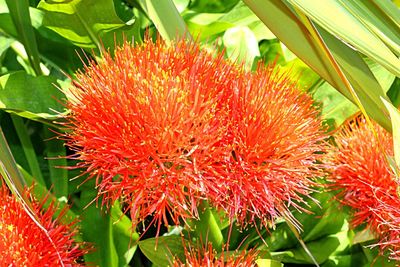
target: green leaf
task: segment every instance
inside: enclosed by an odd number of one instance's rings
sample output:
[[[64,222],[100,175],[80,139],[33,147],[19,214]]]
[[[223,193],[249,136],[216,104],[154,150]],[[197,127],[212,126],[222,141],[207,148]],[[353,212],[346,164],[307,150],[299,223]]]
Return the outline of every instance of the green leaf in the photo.
[[[44,196],[48,197],[47,198],[45,204],[44,202],[44,207],[47,208],[52,202],[58,204],[60,208],[56,211],[55,216],[57,216],[62,209],[66,207],[67,203],[67,199],[65,198],[57,198],[44,186],[40,184],[36,183],[36,182],[32,176],[24,169],[21,166],[17,165],[18,169],[21,173],[23,175],[25,182],[26,180],[27,185],[34,185],[33,188],[33,193],[36,198],[40,200]],[[69,223],[73,222],[77,217],[76,215],[71,209],[67,208],[66,215],[62,218],[62,222]],[[80,233],[76,238],[81,239]]]
[[[311,253],[319,264],[321,264],[328,260],[330,256],[341,252],[350,246],[350,241],[347,237],[347,231],[343,231],[338,233],[334,235],[330,235],[315,241],[309,242],[306,244]],[[285,251],[281,251],[277,253],[273,252],[271,254],[273,259],[281,259],[282,262],[286,263],[309,264],[313,264],[313,263],[309,256],[301,247]]]
[[[23,44],[27,53],[29,61],[36,75],[41,75],[40,58],[34,31],[31,22],[29,11],[29,0],[21,0],[17,1],[13,0],[6,0],[11,17],[17,31],[19,39]]]
[[[66,97],[64,95],[60,90],[55,87],[57,81],[56,78],[49,76],[40,76],[36,77],[28,75],[26,72],[18,71],[0,77],[0,108],[12,113],[15,113],[23,117],[35,120],[39,120],[43,119],[50,120],[56,119],[60,116],[56,112],[62,112],[64,108],[59,101]]]
[[[6,38],[8,37],[2,36],[0,34],[0,63],[1,65],[1,60],[5,52],[8,50],[11,45],[13,41],[11,38]]]
[[[41,0],[37,7],[43,11],[44,15],[42,25],[54,31],[63,37],[69,40],[74,44],[81,47],[90,48],[96,47],[100,49],[103,47],[113,47],[115,38],[120,38],[123,36],[114,36],[115,30],[123,30],[129,28],[116,14],[112,0],[81,0],[59,1],[47,1]]]
[[[256,263],[258,267],[282,267],[284,266],[281,262],[269,259],[260,259],[256,260]]]
[[[400,61],[384,43],[373,33],[364,26],[363,22],[357,19],[353,14],[354,12],[360,13],[355,5],[351,7],[340,1],[334,0],[327,1],[299,0],[288,0],[288,2],[292,4],[304,13],[323,28],[333,35],[338,37],[353,46],[361,52],[384,66],[394,74],[400,77]]]
[[[39,164],[36,153],[33,146],[32,142],[28,133],[28,130],[22,117],[20,117],[13,114],[11,116],[12,120],[22,147],[26,158],[28,162],[30,170],[37,183],[45,185],[45,183]]]
[[[162,1],[154,0],[139,0],[141,7],[145,10],[147,14],[154,24],[162,37],[168,42],[177,38],[184,38],[191,39],[191,37],[185,23],[179,13],[172,0],[166,0]]]
[[[137,248],[137,243],[139,236],[136,232],[132,232],[132,223],[128,217],[122,213],[120,206],[118,202],[116,202],[111,209],[111,216],[113,223],[112,230],[113,228],[113,235],[115,247],[118,254],[118,262],[120,267],[127,267],[133,256]]]
[[[382,14],[385,14],[387,18],[391,20],[397,27],[400,27],[400,11],[399,13],[400,2],[397,0],[393,1],[395,2],[390,1],[374,0],[372,0],[373,4],[380,10]]]
[[[400,78],[398,77],[396,77],[396,78],[391,86],[387,92],[387,94],[394,106],[399,107],[400,105],[400,89],[399,91],[400,85]]]
[[[81,196],[81,208],[83,211],[80,217],[81,219],[80,226],[84,240],[93,244],[94,244],[95,249],[92,253],[85,255],[85,261],[102,267],[118,267],[118,256],[114,242],[112,225],[112,221],[110,214],[106,214],[104,210],[101,206],[98,207],[95,202],[91,202],[96,198],[96,191],[82,191]]]
[[[322,85],[318,87],[313,95],[314,99],[321,103],[322,107],[322,111],[321,113],[322,117],[330,123],[333,123],[335,129],[339,126],[347,119],[358,111],[359,111],[358,107],[327,83],[325,81]]]
[[[255,58],[261,55],[260,53],[257,40],[255,36],[251,30],[247,27],[234,27],[227,30],[223,36],[223,40],[227,55],[233,60],[239,62],[243,62],[247,68],[247,69],[251,69]]]
[[[52,185],[53,191],[57,198],[68,197],[68,175],[66,153],[66,148],[63,141],[60,138],[60,134],[55,134],[56,129],[52,128],[49,129],[45,126],[43,130],[45,141],[47,160],[49,168],[50,174],[50,178]]]
[[[222,33],[226,30],[233,27],[248,27],[252,30],[258,41],[262,39],[274,39],[275,37],[272,33],[248,7],[242,3],[240,1],[232,10],[227,13],[198,13],[188,12],[184,14],[188,28],[192,35],[199,38],[201,40],[208,40],[214,36]]]
[[[308,24],[307,27],[303,24],[304,20],[300,20],[296,13],[279,0],[264,1],[260,0],[243,0],[283,43],[318,74],[332,85],[349,99],[354,102],[358,102],[353,97],[354,93],[345,81],[349,81],[369,115],[373,118],[385,128],[390,129],[390,121],[387,117],[384,107],[379,97],[386,97],[382,89],[370,70],[358,53],[320,27],[314,28]],[[333,61],[326,51],[330,51],[336,61]],[[317,37],[322,36],[323,42]],[[343,73],[338,71],[338,65]]]
[[[139,248],[148,259],[154,264],[161,267],[166,267],[170,265],[176,257],[184,262],[185,256],[185,252],[183,244],[184,241],[182,237],[176,236],[170,235],[172,236],[164,236],[156,238],[151,238],[143,240],[139,242]]]
[[[395,161],[397,165],[397,170],[399,170],[400,168],[400,113],[398,109],[394,107],[391,103],[386,100],[382,98],[382,100],[388,110],[390,114],[393,129],[392,130],[393,137],[394,153]]]
[[[354,252],[352,253],[347,255],[343,255],[331,256],[325,263],[320,266],[323,267],[342,267],[357,266],[361,266],[367,262],[367,260],[363,254],[364,253],[358,252]],[[371,267],[370,262],[367,266]],[[386,267],[386,265],[382,265],[384,266]]]
[[[239,1],[240,0],[215,0],[211,1],[207,0],[191,0],[190,7],[190,9],[196,11],[196,12],[213,13],[225,13],[232,9]]]
[[[389,14],[396,16],[400,16],[399,9],[394,7],[392,11],[386,14],[380,9],[378,5],[372,1],[367,1],[349,0],[345,2],[341,2],[352,12],[352,14],[360,21],[373,33],[377,36],[390,48],[398,55],[400,55],[400,25],[395,23],[390,19]],[[384,2],[390,2],[388,1],[378,1],[382,3]]]
[[[394,81],[396,77],[395,75],[394,75],[383,67],[375,62],[367,58],[365,60],[368,66],[381,86],[384,92],[387,93]]]
[[[209,206],[207,202],[203,201],[199,206],[199,220],[194,219],[189,222],[195,230],[195,235],[201,239],[199,240],[205,240],[212,243],[214,249],[221,252],[224,240],[221,230],[218,225],[217,220],[212,210]]]

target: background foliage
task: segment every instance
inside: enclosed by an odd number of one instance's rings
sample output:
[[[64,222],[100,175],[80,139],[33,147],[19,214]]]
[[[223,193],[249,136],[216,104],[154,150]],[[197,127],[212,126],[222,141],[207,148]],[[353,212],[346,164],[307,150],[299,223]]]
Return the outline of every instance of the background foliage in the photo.
[[[256,0],[174,0],[109,0],[31,1],[0,0],[0,124],[4,135],[0,136],[0,157],[2,173],[7,182],[20,191],[25,184],[37,183],[35,193],[40,197],[50,190],[51,196],[62,204],[68,202],[72,207],[69,213],[71,218],[80,217],[81,240],[94,243],[96,250],[85,257],[85,261],[104,266],[164,266],[171,261],[171,254],[183,255],[183,249],[178,229],[163,229],[164,236],[158,240],[158,250],[154,251],[155,241],[152,229],[138,242],[138,233],[132,233],[130,218],[122,213],[120,205],[116,204],[108,211],[92,202],[96,195],[93,182],[82,183],[86,177],[79,176],[80,170],[69,170],[57,166],[72,166],[76,163],[65,158],[69,153],[62,140],[55,138],[55,132],[63,131],[60,115],[66,113],[62,100],[67,97],[58,88],[67,88],[75,72],[83,67],[86,57],[99,56],[103,49],[111,50],[126,38],[140,45],[146,33],[155,38],[159,33],[167,42],[180,35],[199,40],[205,49],[223,49],[231,59],[244,62],[247,68],[253,69],[259,64],[276,63],[291,72],[303,89],[309,91],[321,107],[321,113],[332,131],[355,113],[362,111],[391,132],[392,126],[398,126],[400,97],[400,14],[397,2],[370,0],[366,1]],[[332,194],[325,192],[314,195],[322,205],[311,204],[313,215],[293,212],[303,226],[303,232],[297,237],[284,221],[278,222],[275,228],[263,233],[264,242],[254,228],[244,231],[233,228],[231,235],[231,250],[241,246],[256,247],[262,251],[262,257],[270,260],[260,261],[259,266],[306,266],[314,263],[298,241],[302,239],[320,266],[389,266],[395,264],[384,257],[377,257],[377,250],[365,247],[374,239],[369,233],[348,227],[348,212],[332,200]],[[400,164],[399,129],[394,127],[395,151],[394,169]],[[228,236],[229,226],[214,212],[217,230],[224,236]]]

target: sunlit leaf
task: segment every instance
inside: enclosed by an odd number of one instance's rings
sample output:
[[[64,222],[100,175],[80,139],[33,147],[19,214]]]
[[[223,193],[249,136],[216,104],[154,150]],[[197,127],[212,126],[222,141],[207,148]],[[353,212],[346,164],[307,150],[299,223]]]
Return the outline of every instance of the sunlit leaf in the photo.
[[[253,64],[254,59],[258,56],[260,56],[260,53],[257,40],[255,36],[251,30],[247,27],[234,27],[227,30],[223,36],[223,40],[227,55],[232,59],[238,62],[243,62],[249,70]]]
[[[287,0],[294,5],[327,31],[343,40],[353,46],[358,50],[384,66],[393,73],[398,76],[400,76],[400,60],[392,53],[390,49],[369,30],[348,10],[346,9],[346,5],[336,0],[323,1],[303,0]]]
[[[116,14],[112,0],[82,0],[60,1],[47,1],[41,0],[37,7],[44,13],[42,25],[54,31],[63,37],[69,40],[76,45],[81,47],[96,48],[101,48],[103,44],[106,47],[113,47],[115,38],[121,38],[120,34],[113,35],[115,30],[119,29],[130,28]]]
[[[28,75],[26,72],[20,71],[4,75],[0,77],[0,108],[30,119],[45,119],[49,120],[58,118],[59,116],[58,112],[64,112],[64,107],[60,102],[65,96],[60,90],[55,87],[57,80],[54,76],[41,76],[35,77]]]
[[[6,0],[11,17],[17,32],[19,38],[23,44],[27,53],[29,61],[36,75],[41,75],[40,58],[34,31],[32,26],[30,17],[29,12],[29,1],[22,1]]]

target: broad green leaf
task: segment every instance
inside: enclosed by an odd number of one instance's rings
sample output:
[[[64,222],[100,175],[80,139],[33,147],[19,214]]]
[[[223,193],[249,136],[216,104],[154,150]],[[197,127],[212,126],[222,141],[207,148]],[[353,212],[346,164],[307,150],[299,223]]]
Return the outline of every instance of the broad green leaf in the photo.
[[[336,67],[332,61],[328,56],[324,47],[324,43],[333,55],[345,75],[352,85],[362,103],[366,107],[367,113],[385,128],[390,129],[390,121],[387,117],[384,106],[380,100],[380,96],[385,96],[381,87],[358,53],[318,26],[318,30],[324,41],[322,44],[315,36],[315,29],[307,28],[299,18],[284,4],[278,0],[265,1],[259,0],[243,0],[282,42],[293,52],[308,65],[319,75],[348,98],[354,102],[356,102],[349,87],[344,83],[343,76],[339,74]]]
[[[256,263],[258,267],[282,267],[284,266],[281,262],[269,259],[260,259],[256,260]]]
[[[352,252],[354,253],[344,255],[330,256],[328,260],[323,264],[322,263],[321,267],[341,267],[358,266],[362,266],[367,263],[367,260],[362,252]],[[370,262],[368,266],[369,267],[371,267]]]
[[[398,27],[400,27],[400,14],[398,10],[400,7],[400,2],[399,0],[389,1],[375,0],[371,0],[371,1],[376,7],[380,9],[381,13],[386,15],[388,19],[389,19]]]
[[[55,215],[56,217],[63,208],[67,208],[66,215],[62,218],[62,222],[69,223],[70,223],[76,220],[77,218],[76,214],[70,209],[66,207],[67,203],[67,199],[65,198],[58,198],[50,192],[49,191],[46,187],[40,184],[36,183],[35,179],[24,169],[19,165],[17,165],[19,171],[20,171],[24,178],[28,186],[33,185],[33,189],[32,191],[34,195],[38,200],[44,196],[48,197],[47,198],[45,204],[44,202],[44,207],[47,208],[52,202],[58,204],[60,208],[56,211]],[[78,232],[77,239],[81,240],[81,236]]]
[[[375,62],[367,58],[365,60],[374,75],[381,86],[384,92],[387,93],[394,81],[396,77],[395,75],[394,75],[383,67]]]
[[[110,214],[106,214],[104,208],[97,206],[96,201],[92,201],[96,198],[96,191],[82,191],[80,200],[81,202],[80,209],[83,210],[80,216],[80,227],[82,235],[85,241],[92,243],[95,247],[95,250],[91,253],[84,256],[87,263],[90,263],[100,267],[118,267],[118,256],[114,242],[112,220]]]
[[[182,13],[188,6],[190,2],[190,0],[173,0],[174,5],[175,5],[177,10],[178,10],[179,13]]]
[[[355,17],[365,25],[368,29],[379,37],[389,47],[399,56],[400,54],[400,25],[396,25],[391,19],[386,16],[389,15],[384,13],[371,1],[346,0],[348,1],[342,2],[351,12]],[[397,13],[398,17],[400,14],[398,9],[394,8],[392,13]],[[382,2],[390,2],[388,1],[379,1]]]
[[[145,11],[156,27],[163,39],[169,42],[177,38],[186,38],[191,39],[191,37],[185,23],[179,13],[172,0],[166,0],[162,1],[154,0],[139,0],[140,5]]]
[[[15,0],[6,0],[11,17],[18,34],[19,38],[23,44],[27,53],[29,61],[36,75],[41,75],[40,58],[34,31],[32,26],[30,17],[29,12],[29,1],[27,0],[13,1]]]
[[[223,36],[223,42],[226,49],[226,53],[231,59],[240,63],[243,62],[248,69],[251,69],[255,58],[261,55],[260,53],[257,40],[255,36],[251,30],[247,27],[234,27],[227,30]]]
[[[345,211],[338,213],[337,210],[338,208],[337,203],[332,201],[333,196],[331,193],[323,192],[312,194],[313,198],[320,202],[318,204],[312,200],[308,200],[308,209],[311,213],[300,212],[296,211],[292,212],[297,221],[301,224],[302,228],[301,237],[306,242],[322,239],[345,229],[346,225],[346,220],[345,222],[346,215]],[[264,237],[264,241],[258,239],[258,243],[251,245],[258,245],[261,249],[265,249],[270,251],[277,252],[285,249],[286,250],[299,246],[299,243],[289,226],[284,222],[276,225],[275,229],[269,233]]]
[[[360,21],[349,12],[344,4],[337,0],[318,1],[308,0],[288,0],[288,2],[292,4],[297,8],[303,12],[314,21],[331,34],[338,37],[353,46],[361,52],[384,66],[394,74],[400,77],[400,60],[392,52],[381,40],[377,38],[375,34],[368,30],[361,21]]]
[[[161,236],[163,237],[145,239],[139,242],[139,248],[143,253],[151,262],[157,266],[162,267],[167,267],[173,262],[174,258],[178,258],[183,262],[185,258],[185,254],[183,244],[183,238],[179,236]]]
[[[321,264],[328,260],[330,256],[340,253],[351,245],[347,236],[347,231],[343,231],[336,234],[324,237],[315,241],[310,242],[306,243],[307,246],[311,253],[319,264]],[[309,264],[313,264],[313,262],[307,254],[301,247],[277,253],[275,252],[271,253],[273,259],[280,260],[285,263]],[[283,257],[279,254],[284,253]]]
[[[136,232],[132,232],[132,223],[128,217],[121,212],[120,206],[118,202],[116,202],[111,209],[111,216],[113,223],[113,235],[115,247],[119,258],[118,262],[120,267],[127,267],[133,256],[137,248],[137,243],[139,236]]]
[[[22,71],[18,71],[0,77],[0,108],[27,118],[36,120],[45,119],[50,120],[59,118],[59,114],[55,112],[61,112],[65,109],[60,102],[65,96],[60,90],[55,87],[57,81],[56,78],[49,76],[43,76],[33,77]]]
[[[395,161],[397,165],[397,170],[399,170],[400,168],[400,113],[398,109],[394,107],[391,103],[386,100],[382,98],[382,100],[388,110],[389,111],[392,123],[392,131],[393,139],[394,153]]]
[[[339,126],[347,119],[359,110],[358,107],[327,83],[326,82],[319,86],[313,95],[314,99],[322,105],[321,110],[321,114],[324,119],[328,121],[329,124],[333,124],[334,128],[336,128]]]
[[[312,88],[321,82],[321,78],[310,68],[299,59],[296,56],[296,58],[292,60],[287,62],[284,66],[280,67],[282,69],[287,71],[291,77],[296,83],[300,90],[305,91],[310,91],[314,89]]]
[[[113,47],[115,38],[120,38],[123,36],[114,35],[114,31],[118,29],[123,30],[129,28],[116,14],[112,0],[81,0],[59,1],[47,1],[41,0],[37,7],[44,13],[42,25],[54,31],[63,37],[69,40],[74,44],[81,47],[92,48],[96,47],[101,49],[103,44],[106,47]]]
[[[214,250],[221,251],[224,241],[222,233],[217,222],[217,219],[214,214],[212,210],[209,206],[207,202],[203,201],[199,207],[199,220],[193,219],[189,223],[195,231],[195,235],[201,239],[199,240],[206,240],[212,243]]]
[[[389,120],[384,106],[380,100],[382,98],[388,99],[381,86],[368,66],[358,53],[348,47],[321,28],[317,27],[317,28],[340,67],[353,87],[354,91],[360,100],[362,105],[366,110],[369,116],[370,116],[385,128],[389,130],[391,124]],[[339,91],[349,99],[356,103],[357,103],[348,89],[343,90],[340,86]]]
[[[201,40],[207,40],[214,36],[222,33],[226,30],[233,27],[248,26],[254,33],[258,41],[262,39],[272,39],[276,37],[271,32],[249,8],[242,3],[238,3],[232,10],[225,14],[217,13],[198,13],[188,12],[184,14],[188,28],[192,35],[199,38]]]
[[[29,7],[29,13],[31,22],[33,27],[38,31],[40,35],[51,40],[55,41],[72,46],[72,43],[68,40],[62,37],[55,32],[43,26],[43,22],[44,12],[36,8]],[[12,19],[7,7],[7,5],[5,9],[0,9],[0,30],[4,31],[5,34],[21,41],[23,41],[19,37],[16,29],[12,21]],[[40,43],[39,50],[40,50],[43,44],[39,42]],[[2,1],[0,0],[0,6]]]

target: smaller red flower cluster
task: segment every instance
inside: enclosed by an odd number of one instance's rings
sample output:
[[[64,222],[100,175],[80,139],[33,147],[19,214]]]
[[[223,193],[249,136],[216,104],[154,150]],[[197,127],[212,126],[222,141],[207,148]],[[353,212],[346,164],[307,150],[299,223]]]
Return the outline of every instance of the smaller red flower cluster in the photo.
[[[387,248],[391,251],[391,257],[398,260],[400,259],[400,200],[398,194],[398,189],[400,186],[388,162],[388,157],[393,157],[393,142],[392,135],[373,122],[373,129],[367,124],[365,119],[361,117],[351,121],[338,132],[334,138],[338,148],[332,147],[333,152],[330,154],[331,172],[331,188],[340,190],[337,196],[337,200],[343,204],[352,207],[354,211],[352,225],[359,226],[365,223],[381,238],[379,244],[383,250]]]
[[[256,262],[258,255],[258,251],[254,250],[248,250],[250,251],[243,250],[239,252],[230,252],[222,251],[218,256],[216,251],[212,247],[211,243],[209,243],[208,246],[202,247],[200,249],[191,247],[188,249],[185,245],[185,264],[179,259],[175,259],[172,265],[174,267],[227,267],[253,267],[257,266]]]
[[[204,199],[210,200],[210,205],[226,211],[232,220],[236,219],[241,225],[261,223],[265,225],[282,215],[288,215],[289,207],[299,208],[303,195],[308,195],[314,183],[309,179],[319,174],[317,163],[325,146],[323,142],[325,135],[321,129],[321,120],[310,96],[299,91],[295,84],[285,75],[279,74],[274,68],[260,69],[254,73],[245,71],[241,67],[224,59],[222,52],[214,56],[200,48],[198,44],[182,40],[168,45],[160,41],[145,40],[143,45],[133,46],[127,43],[116,50],[113,57],[107,53],[96,65],[93,61],[82,73],[78,73],[74,85],[69,92],[70,125],[69,146],[76,151],[75,158],[81,160],[80,167],[86,167],[91,178],[96,178],[98,190],[106,204],[121,198],[128,204],[135,225],[151,215],[160,228],[161,222],[168,226],[171,219],[175,224],[198,216],[197,206]]]
[[[4,185],[0,185],[0,266],[30,266],[34,267],[39,266],[84,266],[78,263],[79,258],[87,252],[74,241],[74,236],[77,230],[73,227],[73,223],[68,224],[64,224],[59,221],[63,215],[63,211],[55,220],[53,217],[56,211],[55,207],[52,203],[46,211],[28,192],[33,208],[39,219],[39,222],[44,229],[40,228],[27,213],[20,201],[17,200],[13,194],[12,196]],[[47,234],[43,231],[47,230]]]

